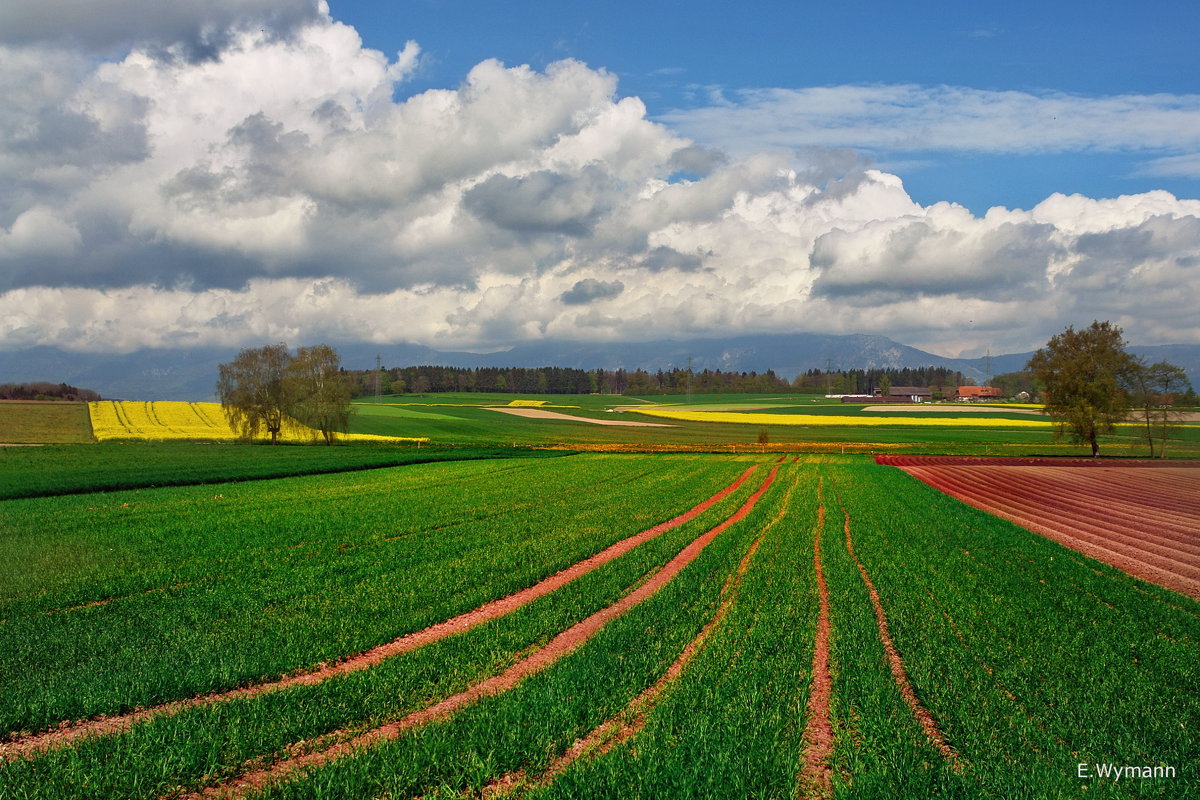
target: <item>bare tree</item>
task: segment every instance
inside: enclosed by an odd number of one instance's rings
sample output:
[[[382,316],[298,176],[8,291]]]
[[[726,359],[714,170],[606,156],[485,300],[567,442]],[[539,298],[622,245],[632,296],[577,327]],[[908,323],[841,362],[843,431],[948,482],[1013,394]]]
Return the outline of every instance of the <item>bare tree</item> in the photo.
[[[272,444],[276,444],[281,431],[293,423],[287,413],[290,403],[285,375],[291,358],[286,344],[280,343],[259,348],[244,348],[232,362],[219,365],[217,394],[230,427],[243,438],[249,440],[256,438],[264,431],[270,435]]]
[[[285,373],[286,393],[290,403],[289,412],[297,421],[320,433],[326,444],[331,445],[336,441],[337,434],[348,431],[351,409],[351,386],[341,370],[340,357],[332,347],[323,344],[308,348],[300,348],[287,366]]]
[[[1158,458],[1164,458],[1166,445],[1173,423],[1179,420],[1181,412],[1175,410],[1174,405],[1177,396],[1189,392],[1192,388],[1185,372],[1181,367],[1162,361],[1148,365],[1140,359],[1135,361],[1129,376],[1129,381],[1145,424],[1145,430],[1151,458],[1155,457],[1155,437],[1159,439]]]

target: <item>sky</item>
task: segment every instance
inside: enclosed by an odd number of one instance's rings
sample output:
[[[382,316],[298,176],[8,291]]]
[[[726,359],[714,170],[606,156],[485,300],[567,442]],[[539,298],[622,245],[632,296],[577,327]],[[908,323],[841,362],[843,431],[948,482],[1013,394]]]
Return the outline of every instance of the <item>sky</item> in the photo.
[[[0,6],[0,351],[47,345],[85,352],[131,352],[142,348],[412,342],[447,350],[491,351],[538,340],[621,341],[805,332],[882,334],[943,356],[1034,350],[1067,326],[1111,319],[1133,344],[1200,343],[1200,56],[1193,42],[1200,6],[1192,2],[820,3],[611,2],[454,0],[278,0],[44,0]]]

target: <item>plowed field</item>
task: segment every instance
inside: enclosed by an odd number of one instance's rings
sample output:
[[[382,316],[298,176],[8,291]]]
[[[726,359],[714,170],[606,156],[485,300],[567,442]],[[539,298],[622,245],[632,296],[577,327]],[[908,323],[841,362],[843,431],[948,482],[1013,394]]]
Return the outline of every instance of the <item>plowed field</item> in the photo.
[[[1140,578],[1200,599],[1200,465],[1145,461],[1126,464],[1080,460],[1001,459],[880,456],[876,462],[896,466],[924,482],[968,504],[1008,520]]]

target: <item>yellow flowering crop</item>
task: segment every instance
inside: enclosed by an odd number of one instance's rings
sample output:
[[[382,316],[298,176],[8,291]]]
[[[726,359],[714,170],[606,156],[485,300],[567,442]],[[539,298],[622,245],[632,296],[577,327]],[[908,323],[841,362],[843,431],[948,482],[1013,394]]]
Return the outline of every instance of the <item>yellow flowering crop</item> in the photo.
[[[94,437],[98,440],[127,439],[167,440],[172,439],[231,440],[240,438],[229,426],[219,403],[196,403],[176,401],[97,401],[88,404]],[[425,438],[390,437],[366,434],[341,434],[338,438],[353,441],[429,441]],[[317,432],[299,425],[300,440],[310,439]]]
[[[938,419],[903,417],[870,417],[856,416],[717,412],[688,411],[660,408],[631,408],[627,409],[643,415],[685,421],[737,423],[754,425],[837,426],[877,427],[881,426],[960,427],[1050,428],[1053,423],[1047,420],[1034,420],[967,417]]]
[[[509,402],[507,405],[511,407],[535,407],[547,405],[548,401],[544,400],[527,400],[517,399]]]

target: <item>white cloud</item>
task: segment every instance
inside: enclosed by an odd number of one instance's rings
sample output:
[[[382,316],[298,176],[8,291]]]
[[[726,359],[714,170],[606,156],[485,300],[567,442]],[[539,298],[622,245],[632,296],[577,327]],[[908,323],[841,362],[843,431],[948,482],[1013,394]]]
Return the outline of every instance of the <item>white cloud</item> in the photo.
[[[1140,176],[1200,178],[1200,153],[1189,153],[1184,155],[1160,157],[1146,162],[1135,174]]]
[[[998,153],[1047,153],[1132,150],[1194,153],[1200,149],[1200,95],[1151,94],[1091,97],[1057,92],[994,91],[955,86],[857,85],[803,88],[750,89],[719,95],[722,101],[702,108],[674,110],[658,118],[687,136],[733,152],[806,146],[851,147],[890,152],[954,151]]]
[[[1032,348],[1066,324],[1111,317],[1138,343],[1200,338],[1194,322],[1200,255],[1200,202],[1157,192],[1107,199],[1054,195],[1027,212],[997,208],[980,217],[954,204],[919,205],[898,179],[824,144],[863,146],[919,138],[928,146],[975,135],[977,148],[1185,147],[1195,135],[1193,99],[1113,98],[1106,111],[1088,110],[1082,98],[895,86],[749,96],[711,112],[714,129],[758,145],[782,143],[802,128],[814,147],[797,154],[771,148],[729,156],[681,136],[704,115],[673,119],[679,129],[649,120],[639,99],[617,97],[615,77],[568,59],[541,71],[485,60],[456,87],[396,98],[420,58],[415,42],[393,57],[365,48],[354,30],[318,13],[280,34],[255,27],[229,28],[215,58],[170,58],[145,45],[99,65],[54,45],[12,45],[0,52],[0,347],[52,344],[82,350],[127,350],[155,346],[252,344],[267,341],[412,341],[444,348],[492,349],[537,338],[638,339],[809,330],[880,333],[941,352]],[[1080,124],[1043,130],[1028,121],[1058,108]],[[1100,139],[1101,118],[1117,124]]]

